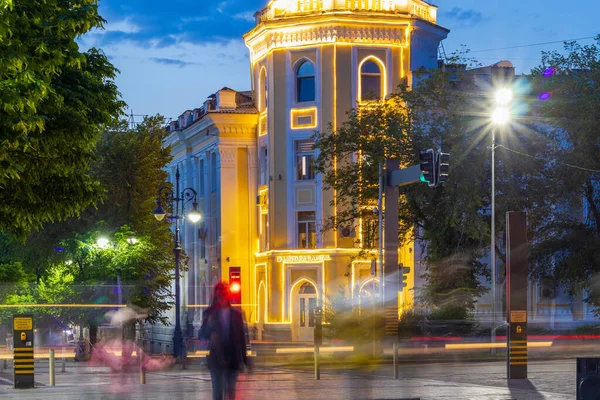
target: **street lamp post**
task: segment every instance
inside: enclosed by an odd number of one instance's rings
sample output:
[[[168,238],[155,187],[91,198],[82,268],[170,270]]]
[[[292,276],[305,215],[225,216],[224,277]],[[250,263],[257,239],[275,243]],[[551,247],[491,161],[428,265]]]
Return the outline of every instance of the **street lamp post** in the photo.
[[[180,174],[177,166],[175,178],[175,189],[174,191],[167,187],[162,187],[159,189],[156,201],[158,207],[154,210],[153,214],[158,221],[163,220],[167,213],[162,207],[162,202],[163,198],[168,202],[172,202],[173,210],[170,220],[175,222],[175,241],[174,245],[175,273],[175,327],[173,337],[173,355],[177,360],[182,353],[183,338],[180,320],[180,255],[181,251],[180,234],[180,226],[183,219],[184,208],[186,204],[192,201],[192,209],[187,217],[194,223],[200,219],[201,215],[198,210],[197,193],[193,188],[185,188],[180,192],[179,186]]]
[[[496,259],[495,226],[495,159],[496,137],[496,126],[500,126],[506,124],[510,118],[510,112],[509,108],[513,95],[512,90],[504,88],[497,91],[495,95],[495,103],[496,107],[492,115],[492,135],[491,158],[491,243],[490,247],[491,265],[491,311],[492,315],[491,332],[492,354],[495,354],[495,348],[493,345],[496,341],[496,305],[497,301],[496,288],[496,278],[497,272]]]

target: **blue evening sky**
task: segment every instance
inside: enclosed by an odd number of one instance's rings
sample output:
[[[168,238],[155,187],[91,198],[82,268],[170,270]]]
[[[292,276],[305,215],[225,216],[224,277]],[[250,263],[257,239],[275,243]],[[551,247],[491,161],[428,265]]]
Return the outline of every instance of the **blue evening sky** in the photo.
[[[102,48],[121,72],[117,80],[120,91],[134,114],[145,115],[160,113],[169,118],[175,118],[187,109],[192,109],[201,105],[207,96],[224,86],[239,90],[250,90],[248,51],[240,37],[254,26],[253,13],[266,5],[269,0],[195,0],[100,0],[100,13],[107,21],[104,31],[95,31],[84,36],[81,40],[82,48],[93,46]],[[486,66],[504,59],[511,60],[517,68],[517,73],[527,73],[540,62],[541,50],[562,49],[562,44],[547,44],[538,46],[514,47],[519,46],[591,37],[599,34],[600,0],[561,1],[553,0],[432,0],[439,7],[438,23],[452,31],[444,42],[445,52],[449,55],[463,44],[472,51],[471,55]],[[581,44],[592,44],[592,39],[584,39]]]

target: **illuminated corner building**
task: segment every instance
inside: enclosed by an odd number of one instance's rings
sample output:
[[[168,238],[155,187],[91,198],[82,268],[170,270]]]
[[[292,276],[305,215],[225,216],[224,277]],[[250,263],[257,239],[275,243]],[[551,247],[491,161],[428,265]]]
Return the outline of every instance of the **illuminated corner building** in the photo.
[[[356,236],[362,234],[359,221],[343,229],[321,233],[322,221],[335,213],[335,192],[322,190],[321,182],[313,167],[315,156],[311,137],[315,130],[323,131],[330,122],[335,130],[345,117],[347,111],[373,97],[382,98],[391,93],[403,80],[413,81],[413,72],[421,68],[436,68],[438,44],[447,36],[448,30],[436,25],[437,7],[420,0],[274,0],[256,14],[256,27],[243,37],[250,51],[252,87],[258,112],[256,139],[258,167],[256,198],[257,234],[255,259],[250,280],[254,286],[247,300],[252,305],[245,310],[259,333],[286,340],[313,340],[314,309],[341,287],[346,287],[356,306],[361,305],[362,297],[378,291],[378,283],[370,274],[370,261],[352,259],[358,252]],[[414,286],[414,255],[411,244],[399,250],[399,261],[412,270],[408,282],[409,289]],[[404,290],[399,303],[411,303],[411,290]]]
[[[257,192],[256,179],[257,174],[256,147],[257,111],[253,103],[251,92],[239,92],[225,87],[210,96],[201,107],[186,111],[166,128],[171,132],[164,142],[164,146],[170,146],[173,159],[168,167],[169,181],[174,183],[177,167],[180,172],[180,188],[194,187],[198,195],[198,208],[204,217],[195,225],[186,219],[181,230],[181,242],[187,256],[187,270],[182,273],[181,283],[182,327],[184,336],[195,335],[200,325],[203,306],[210,303],[213,285],[222,280],[227,281],[230,267],[238,267],[242,276],[242,301],[247,304],[252,282],[245,279],[254,267],[253,263],[256,226],[255,219],[256,211],[255,198],[252,194]],[[172,327],[156,326],[151,334],[155,341],[161,341],[167,344],[172,343]],[[191,204],[187,204],[186,213],[191,209]],[[190,330],[192,323],[195,331]]]

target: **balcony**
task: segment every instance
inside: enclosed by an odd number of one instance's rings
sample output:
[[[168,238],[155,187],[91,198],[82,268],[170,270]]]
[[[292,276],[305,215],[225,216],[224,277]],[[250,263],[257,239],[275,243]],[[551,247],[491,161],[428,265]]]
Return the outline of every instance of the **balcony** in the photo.
[[[256,22],[257,25],[266,21],[299,15],[327,12],[342,11],[392,13],[410,14],[430,22],[436,23],[437,17],[437,7],[430,4],[422,0],[272,0],[265,8],[255,14]]]

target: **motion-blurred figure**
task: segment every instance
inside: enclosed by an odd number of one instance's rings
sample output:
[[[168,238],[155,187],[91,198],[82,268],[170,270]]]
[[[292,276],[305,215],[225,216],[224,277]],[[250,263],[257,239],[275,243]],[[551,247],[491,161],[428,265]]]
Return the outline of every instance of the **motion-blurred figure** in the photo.
[[[228,283],[219,283],[215,286],[213,300],[211,305],[204,311],[202,324],[198,337],[209,341],[209,350],[208,365],[211,375],[214,400],[234,400],[238,373],[248,364],[246,344],[245,326],[242,312],[238,309],[231,306],[231,298]]]

